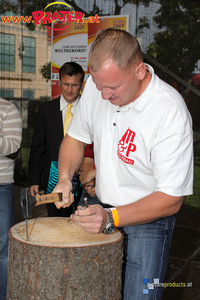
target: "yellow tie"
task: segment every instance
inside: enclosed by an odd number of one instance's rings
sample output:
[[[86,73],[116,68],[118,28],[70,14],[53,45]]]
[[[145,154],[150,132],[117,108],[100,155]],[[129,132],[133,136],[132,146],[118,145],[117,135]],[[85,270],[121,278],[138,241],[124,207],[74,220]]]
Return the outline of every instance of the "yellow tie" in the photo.
[[[66,114],[65,113],[64,128],[64,136],[66,135],[67,129],[71,121],[73,115],[71,111],[71,109],[73,105],[74,104],[68,104],[68,108]]]

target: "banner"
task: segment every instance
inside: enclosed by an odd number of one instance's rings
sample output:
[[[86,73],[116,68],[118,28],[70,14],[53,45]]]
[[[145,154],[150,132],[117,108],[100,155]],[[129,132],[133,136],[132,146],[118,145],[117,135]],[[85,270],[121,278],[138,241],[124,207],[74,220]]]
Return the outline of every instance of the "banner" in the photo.
[[[72,61],[79,63],[83,67],[84,71],[87,71],[87,56],[88,34],[88,23],[78,23],[72,22],[68,28],[61,30],[65,25],[58,22],[53,23],[53,28],[58,30],[52,30],[52,62],[51,73],[52,99],[59,97],[61,93],[59,83],[59,69],[65,62]]]
[[[69,61],[73,61],[81,65],[85,73],[85,82],[89,75],[88,53],[91,45],[98,31],[107,28],[116,28],[124,30],[129,31],[129,15],[115,16],[98,17],[98,22],[91,22],[86,18],[84,23],[79,23],[71,22],[69,27],[65,28],[66,25],[56,20],[52,25],[53,28],[52,33],[52,57],[51,76],[51,80],[52,94],[51,99],[54,99],[60,96],[61,93],[59,83],[59,69],[64,63]]]

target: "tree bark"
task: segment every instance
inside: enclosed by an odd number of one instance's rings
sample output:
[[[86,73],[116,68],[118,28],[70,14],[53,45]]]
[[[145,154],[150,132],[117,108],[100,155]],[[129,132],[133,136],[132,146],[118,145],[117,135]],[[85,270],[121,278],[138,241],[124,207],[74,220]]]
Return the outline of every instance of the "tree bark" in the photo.
[[[117,229],[111,235],[97,234],[89,234],[76,225],[69,218],[37,218],[28,221],[29,241],[26,240],[25,222],[18,223],[10,229],[9,236],[8,278],[7,289],[7,300],[27,300],[31,299],[35,300],[58,299],[76,299],[85,300],[89,299],[116,300],[121,299],[121,275],[122,271],[123,237],[121,233]]]

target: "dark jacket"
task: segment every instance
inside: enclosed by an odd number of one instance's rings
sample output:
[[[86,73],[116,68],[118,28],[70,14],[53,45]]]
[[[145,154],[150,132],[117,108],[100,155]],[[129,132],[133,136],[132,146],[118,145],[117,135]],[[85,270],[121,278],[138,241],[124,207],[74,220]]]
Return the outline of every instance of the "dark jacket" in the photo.
[[[46,102],[40,105],[37,119],[33,136],[30,154],[29,161],[29,171],[30,185],[38,185],[40,186],[43,178],[44,190],[46,194],[49,175],[51,161],[58,161],[59,150],[63,137],[63,130],[62,113],[60,110],[60,97],[54,100]]]

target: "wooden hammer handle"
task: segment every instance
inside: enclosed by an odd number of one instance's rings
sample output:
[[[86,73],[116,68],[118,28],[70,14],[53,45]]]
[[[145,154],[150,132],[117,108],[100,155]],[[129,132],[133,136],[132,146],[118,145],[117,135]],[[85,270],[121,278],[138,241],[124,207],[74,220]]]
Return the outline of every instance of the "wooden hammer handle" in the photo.
[[[35,196],[36,201],[35,206],[36,206],[47,203],[53,203],[58,201],[62,201],[63,200],[62,193],[50,193],[52,194],[48,194]]]

